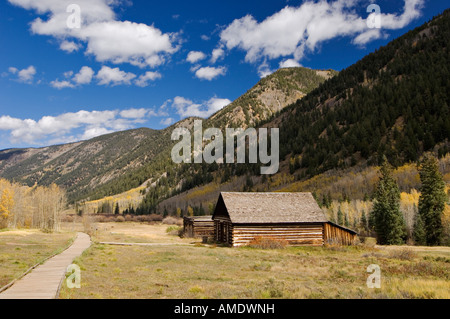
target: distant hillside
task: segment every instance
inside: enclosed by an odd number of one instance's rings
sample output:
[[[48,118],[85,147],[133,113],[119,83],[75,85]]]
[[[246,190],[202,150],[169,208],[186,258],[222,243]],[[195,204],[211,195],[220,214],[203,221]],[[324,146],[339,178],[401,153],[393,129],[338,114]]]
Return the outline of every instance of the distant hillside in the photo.
[[[167,145],[164,132],[144,128],[135,130],[104,135],[87,141],[64,145],[46,147],[39,149],[24,149],[8,150],[0,152],[0,176],[25,183],[31,186],[37,183],[41,185],[48,185],[52,183],[65,186],[69,194],[78,194],[121,176],[124,172],[133,170],[139,167],[145,162],[151,160],[156,154],[158,149]]]
[[[287,106],[301,99],[328,79],[339,73],[333,70],[314,70],[300,67],[298,68],[288,68],[280,69],[272,74],[262,79],[251,89],[228,106],[210,117],[204,125],[210,127],[253,127],[259,123],[272,117]]]
[[[194,118],[189,118],[160,131],[144,128],[105,135],[86,141],[37,149],[13,149],[0,151],[0,176],[32,186],[36,183],[43,185],[54,183],[65,187],[71,201],[88,198],[96,199],[121,193],[140,186],[148,180],[156,179],[172,166],[169,162],[172,143],[170,136],[174,128],[181,126],[191,128]],[[282,69],[263,79],[244,95],[224,109],[216,113],[205,126],[225,127],[239,124],[247,126],[269,118],[276,112],[301,98],[337,72],[333,71],[316,71],[304,68]],[[244,123],[237,119],[245,119]]]

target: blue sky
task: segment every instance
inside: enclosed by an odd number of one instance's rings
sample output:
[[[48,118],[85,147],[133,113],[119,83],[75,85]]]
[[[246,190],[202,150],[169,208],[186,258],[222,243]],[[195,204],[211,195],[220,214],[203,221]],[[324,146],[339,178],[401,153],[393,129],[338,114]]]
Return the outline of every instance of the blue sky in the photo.
[[[95,0],[1,0],[0,5],[0,149],[18,147],[37,147],[81,140],[115,131],[143,127],[161,129],[188,116],[207,117],[244,93],[263,77],[279,68],[301,65],[308,68],[342,70],[382,45],[429,20],[447,8],[445,1],[418,0],[384,1],[349,0],[315,1],[234,1],[198,0],[191,1]],[[381,8],[381,28],[369,28],[367,6],[374,2]],[[71,3],[77,6],[68,8]]]

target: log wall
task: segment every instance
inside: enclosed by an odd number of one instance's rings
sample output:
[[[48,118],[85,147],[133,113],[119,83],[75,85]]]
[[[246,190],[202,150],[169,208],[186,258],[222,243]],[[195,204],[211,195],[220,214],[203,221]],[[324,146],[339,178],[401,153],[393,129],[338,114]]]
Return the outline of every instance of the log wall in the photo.
[[[217,242],[224,243],[230,245],[234,244],[233,243],[233,231],[234,227],[230,220],[224,219],[216,219],[214,222],[214,237]]]
[[[356,234],[353,233],[345,229],[339,227],[330,223],[325,223],[324,226],[324,243],[327,244],[351,245],[355,242],[356,238]]]
[[[213,237],[214,235],[214,223],[212,220],[208,220],[191,218],[184,218],[184,232],[186,237],[190,237],[197,238],[206,236],[209,237]]]
[[[231,244],[235,247],[247,245],[256,238],[262,237],[285,241],[292,246],[320,246],[324,245],[323,228],[322,224],[318,223],[319,224],[308,224],[286,225],[279,224],[275,225],[233,225],[232,234],[232,240]]]
[[[194,224],[192,219],[184,218],[183,225],[184,223],[184,236],[189,238],[193,237],[194,231]]]
[[[331,244],[350,245],[354,244],[357,235],[351,231],[330,223],[300,224],[287,224],[265,225],[252,224],[246,225],[236,224],[232,224],[231,221],[224,218],[214,220],[214,237],[217,242],[229,244],[231,246],[238,247],[247,245],[257,238],[270,238],[276,240],[281,240],[286,241],[289,246],[322,246],[325,244]]]

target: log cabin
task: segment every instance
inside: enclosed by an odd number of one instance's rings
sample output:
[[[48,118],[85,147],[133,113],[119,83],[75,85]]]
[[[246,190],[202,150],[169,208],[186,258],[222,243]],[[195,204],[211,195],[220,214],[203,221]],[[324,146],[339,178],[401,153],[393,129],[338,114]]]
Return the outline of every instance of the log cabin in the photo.
[[[211,216],[187,216],[183,218],[184,220],[184,237],[194,238],[207,237],[214,238],[214,223]]]
[[[329,221],[322,210],[318,205],[311,193],[243,193],[221,192],[212,218],[214,223],[214,237],[217,242],[226,244],[235,247],[248,245],[257,238],[267,238],[286,241],[290,246],[320,246],[333,243],[347,245],[353,244],[358,234],[354,231],[335,224]]]

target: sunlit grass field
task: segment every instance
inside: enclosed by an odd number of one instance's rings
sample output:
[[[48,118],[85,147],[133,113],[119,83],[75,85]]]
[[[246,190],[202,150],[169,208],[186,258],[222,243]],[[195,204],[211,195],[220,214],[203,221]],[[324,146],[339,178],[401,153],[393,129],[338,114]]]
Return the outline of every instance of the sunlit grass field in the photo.
[[[31,267],[42,261],[46,258],[63,250],[72,242],[75,237],[75,232],[44,233],[38,230],[2,230],[0,233],[0,287],[2,287],[21,275]]]
[[[163,226],[142,226],[134,237],[132,231],[133,225],[122,224],[111,233],[111,228],[93,236],[94,241],[116,237],[116,241],[181,244],[166,246],[116,246],[95,244],[75,261],[81,268],[81,289],[68,289],[64,283],[59,298],[147,298],[151,299],[168,298],[182,299],[213,298],[261,299],[268,298],[426,298],[450,298],[450,248],[443,247],[438,249],[397,247],[392,248],[359,246],[347,247],[294,247],[276,250],[267,250],[248,248],[231,248],[191,244],[196,240],[179,239],[161,231]],[[381,267],[381,289],[368,289],[366,282],[368,277],[367,268],[371,263]]]

